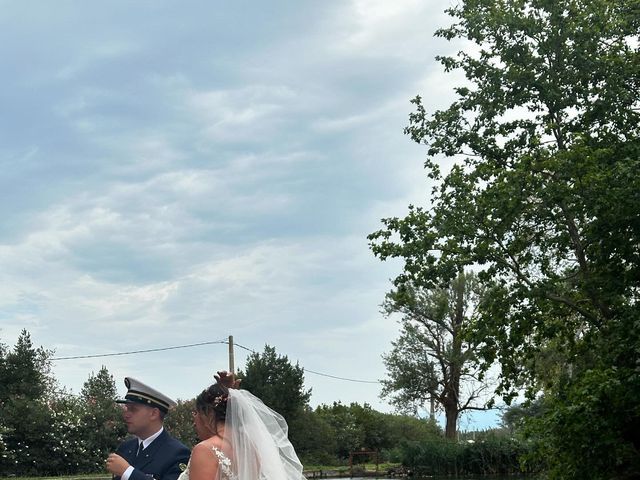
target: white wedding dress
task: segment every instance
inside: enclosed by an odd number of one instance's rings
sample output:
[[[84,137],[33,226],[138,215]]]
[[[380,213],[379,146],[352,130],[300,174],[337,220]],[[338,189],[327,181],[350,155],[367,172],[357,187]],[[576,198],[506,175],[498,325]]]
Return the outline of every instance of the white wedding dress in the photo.
[[[235,474],[232,469],[231,461],[221,450],[214,446],[212,448],[212,454],[216,455],[218,459],[219,463],[219,469],[220,475],[221,480],[238,480],[238,478]],[[189,472],[190,462],[186,469],[182,472],[178,478],[178,480],[190,480],[189,476]]]
[[[233,462],[218,448],[212,446],[212,455],[216,455],[219,461],[218,478],[213,480],[306,480],[302,472],[303,468],[288,437],[288,427],[283,417],[265,405],[261,400],[245,390],[230,389],[228,398],[225,424],[224,439],[230,446],[234,458]],[[189,480],[189,466],[185,469],[177,480]]]

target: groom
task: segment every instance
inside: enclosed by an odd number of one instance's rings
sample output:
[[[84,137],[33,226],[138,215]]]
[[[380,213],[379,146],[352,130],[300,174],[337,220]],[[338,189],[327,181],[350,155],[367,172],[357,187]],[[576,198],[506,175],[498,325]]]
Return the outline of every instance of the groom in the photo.
[[[124,442],[117,448],[116,452],[109,455],[106,461],[106,469],[113,474],[115,480],[176,480],[187,464],[190,454],[189,449],[179,441],[169,435],[163,428],[163,421],[170,407],[176,406],[175,402],[158,391],[131,377],[125,377],[125,384],[128,390],[124,399],[116,402],[124,404],[124,412],[123,416],[129,433],[136,437]]]

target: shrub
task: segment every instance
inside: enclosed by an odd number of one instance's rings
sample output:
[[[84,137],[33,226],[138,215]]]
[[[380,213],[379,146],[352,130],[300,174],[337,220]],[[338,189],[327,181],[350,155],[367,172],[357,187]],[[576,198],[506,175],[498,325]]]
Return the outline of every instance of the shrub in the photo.
[[[518,440],[504,436],[490,434],[475,441],[460,442],[443,439],[415,442],[404,442],[400,447],[402,465],[419,475],[482,475],[493,474],[507,475],[523,473],[520,463],[520,458],[528,452],[527,444]],[[528,471],[535,470],[529,466]]]

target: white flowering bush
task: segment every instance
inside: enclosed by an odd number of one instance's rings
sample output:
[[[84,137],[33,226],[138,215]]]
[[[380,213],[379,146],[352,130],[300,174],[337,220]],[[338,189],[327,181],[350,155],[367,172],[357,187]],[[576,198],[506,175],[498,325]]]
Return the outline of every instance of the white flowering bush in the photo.
[[[96,473],[104,470],[104,462],[108,453],[114,450],[126,433],[119,411],[115,406],[108,410],[102,410],[76,396],[65,396],[54,400],[44,401],[29,401],[23,398],[12,398],[3,412],[3,421],[8,421],[10,425],[0,425],[0,476],[13,475],[35,476],[44,475],[70,475],[82,473]]]
[[[82,426],[80,434],[86,451],[85,456],[86,460],[81,470],[82,473],[92,473],[104,470],[104,462],[109,453],[113,452],[117,446],[127,434],[126,428],[122,418],[122,411],[112,400],[103,398],[98,400],[81,398],[82,405],[81,416]]]
[[[11,433],[11,430],[7,427],[4,424],[0,423],[0,472],[7,472],[15,463],[15,454],[13,450],[8,446],[5,440]]]
[[[97,374],[91,374],[79,395],[71,395],[59,389],[51,372],[50,358],[53,352],[35,347],[27,331],[23,330],[15,346],[11,350],[0,341],[0,476],[37,476],[104,472],[104,462],[109,452],[113,451],[126,433],[119,408],[115,404],[116,388],[113,378],[104,366]]]
[[[85,436],[86,431],[83,419],[86,414],[86,406],[75,397],[70,396],[55,401],[50,404],[52,422],[51,427],[47,434],[47,442],[53,455],[48,466],[49,471],[45,474],[67,475],[79,473],[87,470],[87,464],[90,460],[86,446],[87,440]]]
[[[33,475],[37,474],[42,459],[51,457],[47,442],[47,433],[51,426],[51,418],[48,407],[45,402],[29,399],[24,396],[17,395],[10,398],[3,404],[2,421],[7,433],[3,436],[3,443],[6,449],[8,462],[4,463],[2,474],[9,475]]]

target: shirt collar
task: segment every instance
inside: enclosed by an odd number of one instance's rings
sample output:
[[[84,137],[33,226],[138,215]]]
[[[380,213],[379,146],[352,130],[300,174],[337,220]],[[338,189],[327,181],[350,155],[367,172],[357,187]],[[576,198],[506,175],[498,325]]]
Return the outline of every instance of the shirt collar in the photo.
[[[143,440],[138,437],[138,443],[142,442],[143,444],[143,448],[146,449],[163,431],[163,427],[161,427],[159,431]]]

